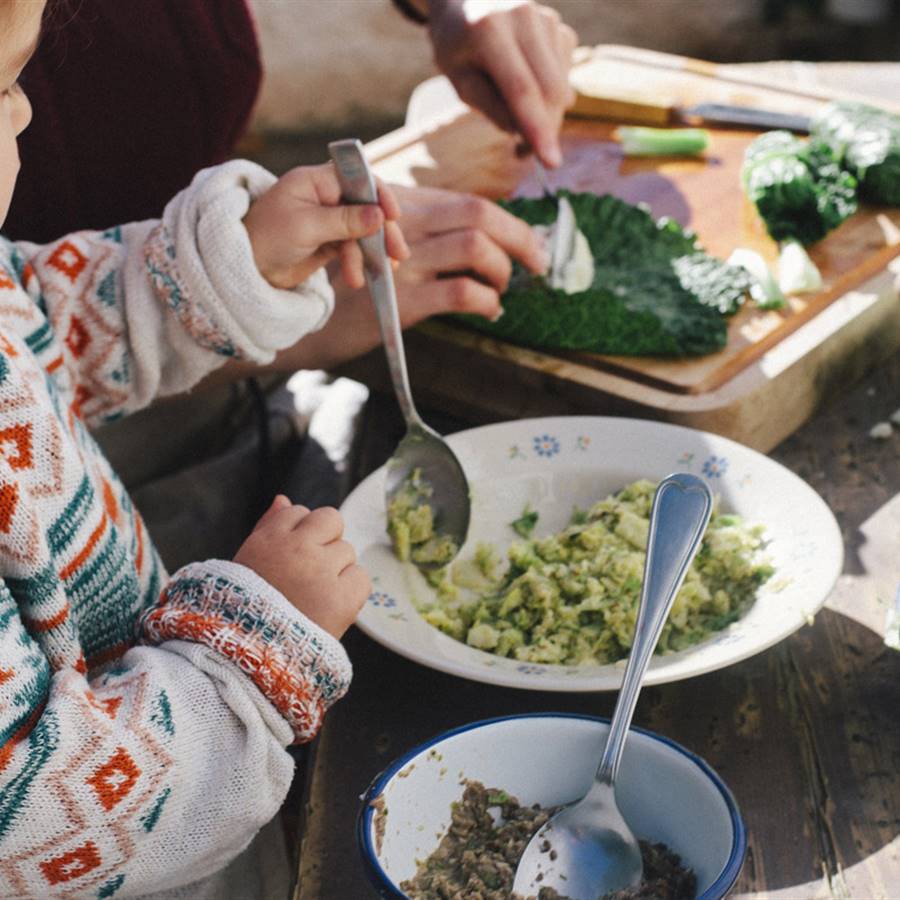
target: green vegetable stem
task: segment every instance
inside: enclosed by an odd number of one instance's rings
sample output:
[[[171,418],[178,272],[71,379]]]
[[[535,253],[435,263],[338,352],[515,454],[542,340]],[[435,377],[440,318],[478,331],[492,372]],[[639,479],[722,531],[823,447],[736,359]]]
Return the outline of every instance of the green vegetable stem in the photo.
[[[709,133],[706,129],[694,128],[666,129],[661,128],[621,126],[612,135],[621,143],[623,153],[627,156],[664,156],[695,155],[703,152],[709,144]]]

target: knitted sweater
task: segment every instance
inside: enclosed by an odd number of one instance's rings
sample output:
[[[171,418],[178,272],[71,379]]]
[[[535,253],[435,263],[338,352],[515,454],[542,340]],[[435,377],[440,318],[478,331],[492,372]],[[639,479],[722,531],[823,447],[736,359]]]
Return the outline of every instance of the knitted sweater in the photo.
[[[87,429],[126,414],[160,396],[188,389],[231,356],[263,363],[327,320],[334,299],[323,272],[293,291],[275,290],[258,275],[242,219],[251,200],[275,180],[254,164],[238,161],[204,171],[168,205],[162,218],[100,232],[80,232],[46,246],[0,242],[0,897],[132,897],[185,885],[218,870],[246,846],[260,826],[274,815],[288,790],[293,766],[286,745],[313,737],[327,707],[347,690],[351,670],[344,649],[251,570],[229,561],[197,562],[167,576],[137,512]]]

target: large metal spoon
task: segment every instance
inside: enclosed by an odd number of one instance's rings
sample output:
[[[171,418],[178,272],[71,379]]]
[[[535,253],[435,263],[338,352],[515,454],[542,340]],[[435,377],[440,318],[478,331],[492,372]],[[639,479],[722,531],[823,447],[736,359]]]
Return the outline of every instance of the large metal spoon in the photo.
[[[644,675],[677,592],[702,538],[712,510],[712,496],[704,481],[692,475],[678,473],[666,477],[658,486],[652,505],[643,582],[634,639],[601,760],[591,788],[583,798],[557,812],[531,839],[518,864],[512,892],[521,897],[533,896],[542,887],[554,887],[572,900],[596,900],[608,892],[637,885],[643,876],[640,846],[617,807],[614,788],[622,753]],[[651,780],[654,772],[644,773]]]
[[[366,281],[375,307],[393,386],[408,429],[387,464],[386,501],[387,505],[403,487],[414,471],[419,470],[421,481],[433,491],[428,501],[432,509],[436,533],[452,540],[458,550],[465,543],[470,521],[470,491],[465,473],[455,454],[439,434],[423,422],[414,405],[409,383],[392,269],[385,248],[383,228],[376,234],[358,241],[363,253]],[[349,139],[329,143],[329,151],[336,168],[343,199],[347,203],[378,203],[377,188],[359,140]],[[446,564],[446,560],[433,563],[417,563],[421,569],[436,568]]]

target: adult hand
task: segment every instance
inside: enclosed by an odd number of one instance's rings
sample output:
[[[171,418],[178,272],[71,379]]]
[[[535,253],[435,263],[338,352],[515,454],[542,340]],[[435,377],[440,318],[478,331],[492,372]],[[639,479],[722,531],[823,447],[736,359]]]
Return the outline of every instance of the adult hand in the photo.
[[[546,165],[556,167],[561,161],[558,136],[565,109],[574,102],[574,92],[568,81],[572,53],[577,44],[577,35],[572,28],[562,22],[556,10],[525,0],[428,0],[428,22],[436,63],[452,82],[462,100],[481,111],[504,130],[520,133]]]
[[[514,259],[536,274],[546,272],[548,259],[541,243],[529,225],[491,201],[474,195],[441,189],[392,186],[400,208],[400,222],[410,247],[410,257],[400,264],[395,274],[402,327],[407,327],[434,315],[452,312],[474,313],[492,319],[501,313],[500,296],[508,285]]]

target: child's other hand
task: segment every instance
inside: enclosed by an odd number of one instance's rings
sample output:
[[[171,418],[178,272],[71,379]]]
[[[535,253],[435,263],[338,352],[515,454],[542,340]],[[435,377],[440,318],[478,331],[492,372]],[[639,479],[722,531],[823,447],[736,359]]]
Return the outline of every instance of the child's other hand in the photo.
[[[396,220],[399,216],[399,205],[390,189],[378,181],[379,203],[367,205],[342,205],[340,188],[332,162],[321,165],[298,167],[286,173],[264,194],[255,200],[243,220],[259,271],[275,288],[292,289],[335,257],[339,257],[342,277],[351,287],[360,288],[365,284],[361,251],[356,242],[360,238],[374,234],[384,225],[387,252],[395,261],[407,258],[409,251]]]
[[[353,546],[342,540],[343,519],[335,508],[324,507],[311,511],[302,505],[295,505],[279,494],[235,555],[234,561],[250,568],[279,591],[300,611],[338,640],[355,619],[370,593],[372,585],[368,575],[357,563]]]

